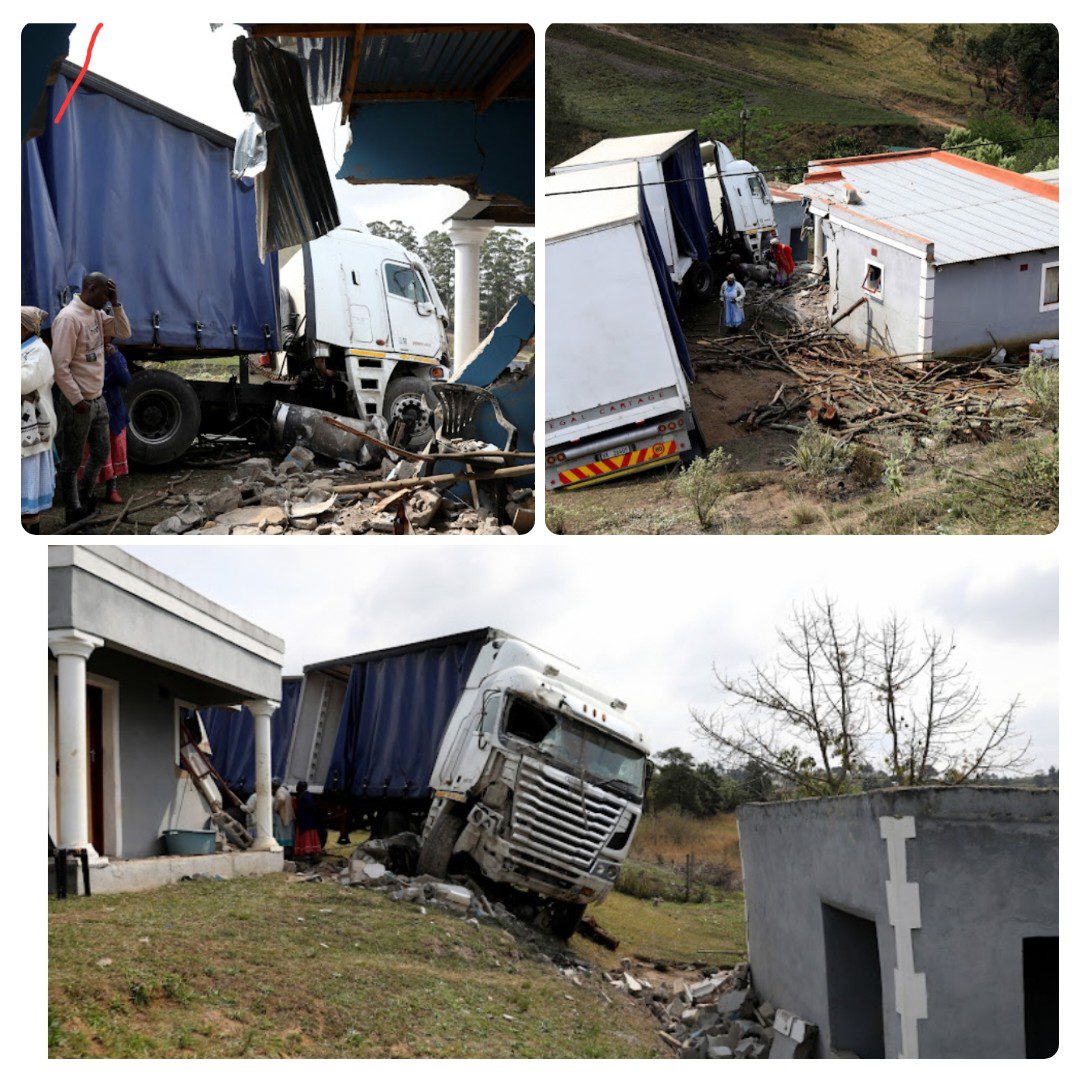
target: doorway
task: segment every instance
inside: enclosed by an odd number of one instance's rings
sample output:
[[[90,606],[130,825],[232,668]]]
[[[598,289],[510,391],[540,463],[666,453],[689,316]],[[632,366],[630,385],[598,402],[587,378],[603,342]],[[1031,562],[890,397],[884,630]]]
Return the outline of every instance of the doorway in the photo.
[[[95,850],[100,854],[106,851],[105,818],[105,747],[104,716],[104,696],[102,688],[88,684],[86,695],[87,732],[89,819],[90,840]]]
[[[1058,937],[1030,937],[1023,940],[1023,974],[1026,1058],[1046,1059],[1054,1056],[1058,1050],[1059,992],[1059,960]]]
[[[850,1052],[861,1058],[885,1058],[881,971],[875,922],[824,902],[822,908],[826,963],[830,1041],[830,1049]]]

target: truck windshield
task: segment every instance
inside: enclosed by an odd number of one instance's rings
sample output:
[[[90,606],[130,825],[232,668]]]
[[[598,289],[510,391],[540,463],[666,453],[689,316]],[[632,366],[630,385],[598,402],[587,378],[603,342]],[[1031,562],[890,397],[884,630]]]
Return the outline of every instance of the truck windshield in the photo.
[[[508,735],[532,744],[543,754],[573,772],[583,774],[595,783],[637,798],[643,795],[645,775],[645,755],[624,743],[595,729],[522,698],[512,697],[507,714],[505,730]]]

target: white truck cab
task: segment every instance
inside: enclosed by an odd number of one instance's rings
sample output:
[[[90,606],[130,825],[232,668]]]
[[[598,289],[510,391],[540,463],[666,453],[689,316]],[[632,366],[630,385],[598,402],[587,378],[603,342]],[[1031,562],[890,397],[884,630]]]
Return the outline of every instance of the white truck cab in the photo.
[[[281,317],[287,331],[290,324],[306,337],[312,358],[325,360],[335,355],[342,363],[358,417],[380,414],[391,424],[396,420],[426,421],[431,413],[424,387],[433,380],[448,378],[452,370],[447,335],[448,315],[424,262],[397,242],[374,235],[366,229],[340,227],[309,243],[280,253]]]
[[[705,140],[700,145],[703,169],[713,221],[722,236],[731,235],[742,237],[750,254],[757,261],[769,247],[769,241],[777,234],[772,197],[764,175],[748,161],[737,159],[725,144],[717,140]]]
[[[464,828],[458,830],[453,851],[469,853],[487,879],[534,891],[566,906],[572,917],[610,893],[641,816],[645,789],[648,746],[642,729],[627,716],[625,703],[587,683],[575,666],[519,639],[500,634],[484,644],[444,737],[431,779],[434,798],[424,830],[425,841],[446,817],[468,804]]]

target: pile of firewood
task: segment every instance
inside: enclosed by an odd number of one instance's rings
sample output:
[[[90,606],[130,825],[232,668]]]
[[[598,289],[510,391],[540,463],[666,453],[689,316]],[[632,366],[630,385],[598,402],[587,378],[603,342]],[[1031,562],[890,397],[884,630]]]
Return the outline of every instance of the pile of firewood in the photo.
[[[871,357],[829,326],[772,333],[756,322],[740,335],[692,342],[693,364],[697,371],[768,369],[782,373],[774,395],[735,418],[749,430],[768,428],[800,433],[803,421],[825,425],[843,439],[861,438],[868,441],[899,428],[917,437],[928,434],[938,418],[944,416],[960,439],[966,434],[983,442],[993,437],[994,425],[1029,423],[1026,400],[1018,384],[1021,367],[992,361],[991,357],[932,360],[904,356]]]

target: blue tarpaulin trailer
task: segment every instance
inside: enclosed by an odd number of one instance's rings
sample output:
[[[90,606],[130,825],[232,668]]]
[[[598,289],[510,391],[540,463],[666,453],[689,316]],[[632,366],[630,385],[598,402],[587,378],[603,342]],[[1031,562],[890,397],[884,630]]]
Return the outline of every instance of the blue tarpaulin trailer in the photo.
[[[22,303],[41,307],[53,317],[77,290],[86,271],[101,270],[117,281],[134,332],[124,351],[134,356],[225,355],[278,349],[278,280],[276,255],[259,260],[254,185],[230,178],[234,140],[88,71],[61,120],[22,145]],[[47,93],[46,115],[53,117],[79,70],[67,61]]]
[[[245,796],[255,790],[254,718],[247,706],[235,708],[215,706],[198,710],[211,750],[210,760],[218,774],[234,792]],[[287,677],[282,680],[281,703],[271,716],[271,769],[273,777],[283,777],[294,726],[301,681],[299,677]]]

